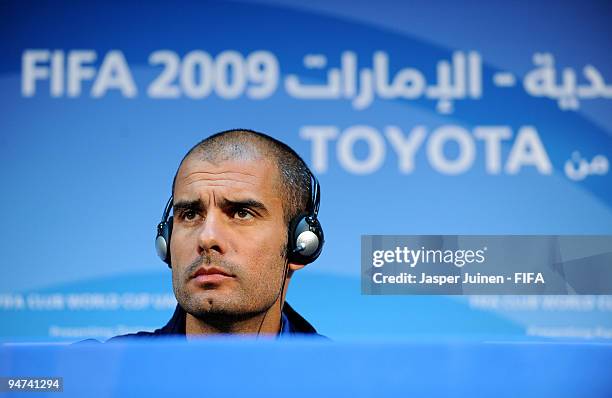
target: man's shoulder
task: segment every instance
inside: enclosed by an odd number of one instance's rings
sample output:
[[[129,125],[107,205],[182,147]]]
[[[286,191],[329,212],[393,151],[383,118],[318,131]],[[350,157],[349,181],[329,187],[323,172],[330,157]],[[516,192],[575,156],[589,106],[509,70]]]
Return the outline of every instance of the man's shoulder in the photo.
[[[158,329],[152,332],[146,331],[140,331],[138,332],[115,336],[107,340],[106,342],[119,342],[129,340],[136,338],[151,338],[158,337],[163,334],[159,333],[160,329]]]
[[[151,332],[149,331],[141,331],[112,337],[106,342],[118,342],[141,338],[155,338],[171,336],[185,336],[185,311],[177,304],[174,312],[171,318],[166,325]]]
[[[163,333],[160,333],[161,329],[158,329],[152,332],[148,331],[143,331],[115,336],[114,336],[103,342],[105,343],[123,342],[137,338],[152,338],[159,337],[163,335]],[[93,338],[79,341],[73,343],[72,345],[104,343],[100,341]]]

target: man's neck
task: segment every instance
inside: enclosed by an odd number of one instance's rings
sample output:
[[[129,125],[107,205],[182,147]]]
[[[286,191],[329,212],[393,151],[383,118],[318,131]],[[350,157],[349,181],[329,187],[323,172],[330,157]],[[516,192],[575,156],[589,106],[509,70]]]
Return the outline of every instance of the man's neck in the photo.
[[[204,319],[197,318],[187,312],[186,316],[186,336],[187,338],[205,335],[233,334],[270,335],[276,335],[280,332],[281,324],[281,314],[277,305],[269,309],[267,313],[260,314],[251,318],[240,320],[225,320],[217,322]]]

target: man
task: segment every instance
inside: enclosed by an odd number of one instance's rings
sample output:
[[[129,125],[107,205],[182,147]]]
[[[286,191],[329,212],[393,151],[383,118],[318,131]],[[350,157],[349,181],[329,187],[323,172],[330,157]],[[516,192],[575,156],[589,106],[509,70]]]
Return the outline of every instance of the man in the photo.
[[[285,302],[286,291],[294,272],[319,257],[323,243],[323,233],[317,219],[319,202],[318,183],[301,158],[286,145],[264,134],[248,130],[229,130],[211,136],[194,146],[183,159],[174,178],[173,193],[158,229],[157,246],[159,255],[172,269],[173,289],[178,303],[173,316],[165,326],[153,332],[144,332],[114,337],[111,341],[133,337],[153,337],[169,335],[183,335],[187,338],[204,335],[225,334],[286,335],[299,334],[318,335],[313,327]],[[169,217],[171,207],[174,215]]]

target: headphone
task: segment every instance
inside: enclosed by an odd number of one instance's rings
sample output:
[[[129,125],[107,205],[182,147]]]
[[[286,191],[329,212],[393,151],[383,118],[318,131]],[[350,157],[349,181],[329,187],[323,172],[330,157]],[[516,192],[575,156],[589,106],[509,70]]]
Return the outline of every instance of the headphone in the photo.
[[[324,236],[322,228],[318,219],[318,214],[320,203],[320,186],[318,180],[310,170],[306,167],[306,169],[310,177],[311,187],[311,197],[309,200],[307,212],[303,213],[293,218],[289,224],[288,233],[288,250],[287,257],[289,262],[300,264],[308,264],[316,260],[320,254],[322,250],[324,242]],[[170,248],[170,244],[173,222],[173,218],[170,214],[173,204],[173,196],[171,196],[166,204],[161,221],[158,225],[155,243],[156,250],[159,257],[163,261],[171,268]]]

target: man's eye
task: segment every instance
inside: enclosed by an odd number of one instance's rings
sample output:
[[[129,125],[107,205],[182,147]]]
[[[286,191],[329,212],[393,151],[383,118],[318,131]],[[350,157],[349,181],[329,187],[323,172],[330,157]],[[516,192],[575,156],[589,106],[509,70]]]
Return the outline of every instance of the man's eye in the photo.
[[[253,218],[253,216],[250,212],[245,209],[239,209],[234,213],[234,217],[243,220],[247,220]]]
[[[182,213],[182,218],[187,221],[193,221],[197,216],[197,212],[193,210],[187,210]]]

